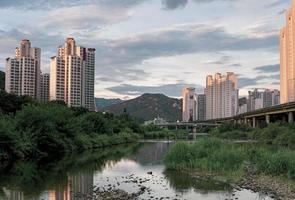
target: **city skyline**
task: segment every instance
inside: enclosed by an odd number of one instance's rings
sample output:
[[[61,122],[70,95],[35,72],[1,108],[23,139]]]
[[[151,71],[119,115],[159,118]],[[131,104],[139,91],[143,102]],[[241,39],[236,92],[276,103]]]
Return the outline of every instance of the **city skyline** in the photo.
[[[49,58],[56,53],[56,47],[63,42],[65,38],[71,36],[76,38],[80,44],[96,48],[96,97],[111,97],[130,98],[146,92],[163,93],[169,96],[180,97],[182,87],[187,86],[195,87],[201,92],[205,86],[205,75],[217,72],[224,73],[230,71],[237,72],[241,97],[247,95],[247,91],[253,88],[262,88],[279,89],[279,30],[284,24],[284,10],[290,7],[291,1],[264,1],[258,2],[251,0],[230,1],[223,1],[219,0],[202,2],[195,0],[173,0],[131,1],[123,0],[119,2],[112,1],[54,1],[46,2],[33,0],[28,6],[22,1],[1,1],[0,5],[1,13],[3,19],[0,25],[2,40],[0,70],[4,70],[5,57],[11,57],[11,51],[19,41],[24,38],[30,39],[32,43],[42,49],[42,72],[49,72]],[[21,23],[25,21],[36,20],[33,24]],[[81,10],[86,10],[88,15],[86,17]],[[217,11],[212,13],[212,9]],[[152,11],[153,16],[149,16]]]

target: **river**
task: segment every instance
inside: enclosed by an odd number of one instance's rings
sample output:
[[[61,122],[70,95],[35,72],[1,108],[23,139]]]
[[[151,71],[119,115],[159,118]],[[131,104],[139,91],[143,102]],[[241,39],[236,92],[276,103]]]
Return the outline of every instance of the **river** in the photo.
[[[197,177],[193,177],[185,173],[166,171],[163,162],[164,156],[173,143],[156,141],[158,142],[144,142],[136,144],[124,145],[91,152],[86,152],[82,154],[68,157],[61,160],[50,163],[22,162],[7,166],[1,170],[0,177],[0,199],[7,200],[78,200],[94,199],[94,190],[115,190],[119,189],[131,193],[139,192],[142,188],[146,189],[138,196],[138,199],[181,199],[194,200],[198,199],[203,200],[270,200],[270,198],[261,194],[252,192],[247,190],[237,190],[232,188],[230,184],[221,183],[209,180],[202,180]]]

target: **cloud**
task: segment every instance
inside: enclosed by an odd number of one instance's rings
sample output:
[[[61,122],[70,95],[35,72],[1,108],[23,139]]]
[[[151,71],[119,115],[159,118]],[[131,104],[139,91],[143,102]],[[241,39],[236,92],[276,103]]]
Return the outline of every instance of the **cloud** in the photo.
[[[232,58],[233,57],[229,56],[225,55],[227,56],[223,56],[219,58],[220,59],[216,61],[212,61],[206,62],[206,64],[215,65],[224,65],[230,62]]]
[[[109,68],[108,66],[108,70],[97,70],[98,72],[96,78],[97,83],[102,82],[119,83],[127,80],[130,81],[135,81],[144,80],[148,78],[150,74],[141,69],[123,68]]]
[[[1,0],[0,3],[0,8],[7,8],[26,9],[51,9],[56,8],[62,6],[73,6],[82,3],[82,1],[80,0],[72,0],[74,1],[68,0],[62,0],[64,1],[58,0],[49,0],[51,1],[45,0],[30,0],[29,4],[27,0],[12,0],[14,1],[8,0]]]
[[[273,1],[273,2],[266,5],[267,8],[276,7],[282,5],[290,3],[289,2],[289,0],[277,0]]]
[[[233,67],[238,67],[236,68],[242,67],[242,64],[238,63],[235,63],[228,66]]]
[[[212,53],[224,51],[248,51],[262,49],[266,51],[276,52],[277,50],[278,40],[277,35],[270,35],[263,37],[256,37],[252,36],[235,34],[227,32],[223,27],[219,27],[201,24],[184,24],[164,29],[146,32],[114,40],[107,40],[100,43],[97,50],[97,59],[100,66],[130,66],[142,64],[144,60],[160,57],[180,55],[195,53]]]
[[[171,10],[178,8],[184,7],[188,2],[188,0],[162,0],[162,4],[164,9]]]
[[[262,80],[263,81],[271,82],[269,81],[277,82],[280,78],[280,74],[272,74],[270,75],[263,75],[255,77],[256,78],[240,77],[238,79],[238,87],[241,89],[250,86],[256,86],[260,84]]]
[[[280,65],[278,64],[274,64],[276,65],[268,65],[256,67],[253,69],[259,73],[270,73],[279,72],[280,70]]]
[[[1,0],[0,3],[0,8],[10,8],[35,10],[42,9],[52,10],[57,8],[66,7],[78,6],[85,5],[97,5],[103,7],[117,7],[126,8],[134,6],[144,2],[148,0],[94,0],[96,1],[90,0],[30,0],[29,4],[27,0]]]
[[[162,5],[164,9],[168,10],[172,10],[185,7],[189,2],[200,3],[208,3],[220,1],[226,1],[230,2],[233,1],[237,1],[235,0],[162,0]]]
[[[179,97],[182,95],[181,92],[184,87],[195,87],[197,92],[199,93],[203,93],[203,87],[199,85],[190,84],[182,83],[179,83],[175,84],[170,84],[155,86],[140,86],[125,84],[121,84],[121,85],[108,88],[106,89],[115,92],[121,95],[126,95],[137,96],[146,93],[162,93],[168,96],[175,97]]]
[[[83,5],[68,7],[64,7],[58,8],[49,12],[42,20],[42,24],[40,25],[47,29],[53,29],[57,27],[61,27],[67,30],[90,30],[101,29],[101,27],[108,24],[112,24],[128,19],[130,15],[127,9],[119,7],[103,7],[95,4],[91,5],[92,4],[87,5]],[[87,12],[87,14],[84,13]]]

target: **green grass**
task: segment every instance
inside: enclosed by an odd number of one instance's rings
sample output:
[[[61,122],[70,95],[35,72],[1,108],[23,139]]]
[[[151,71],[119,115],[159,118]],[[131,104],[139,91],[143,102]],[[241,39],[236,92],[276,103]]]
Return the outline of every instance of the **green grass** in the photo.
[[[221,175],[231,180],[237,181],[244,177],[244,171],[246,164],[250,164],[256,169],[259,174],[284,177],[288,179],[295,180],[295,151],[281,148],[272,148],[255,144],[236,144],[213,138],[202,139],[192,144],[186,143],[178,143],[173,146],[166,156],[165,161],[165,165],[167,169],[182,170],[195,170],[199,172],[203,172],[217,175]]]
[[[262,143],[267,144],[275,145],[284,147],[293,148],[295,149],[295,124],[281,123],[272,123],[265,127],[261,128],[251,128],[250,126],[242,124],[243,125],[232,123],[224,123],[209,132],[216,137],[223,139],[236,140],[255,140]]]
[[[145,131],[144,136],[143,134],[144,139],[187,139],[189,134],[189,131],[180,129],[181,130],[173,130],[163,129],[161,130]]]

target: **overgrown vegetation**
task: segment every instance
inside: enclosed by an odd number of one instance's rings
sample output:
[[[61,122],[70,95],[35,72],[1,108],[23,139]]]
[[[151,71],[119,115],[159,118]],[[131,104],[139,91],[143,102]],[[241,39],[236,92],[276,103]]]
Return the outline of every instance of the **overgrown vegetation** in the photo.
[[[154,125],[150,124],[151,125],[147,125],[143,126],[143,135],[140,135],[145,139],[174,139],[172,140],[181,139],[187,139],[189,134],[189,131],[184,129],[172,130],[166,129],[168,128],[163,129]]]
[[[239,181],[243,176],[246,165],[250,165],[260,174],[284,177],[295,181],[295,151],[288,149],[264,147],[253,144],[237,144],[220,140],[220,139],[211,138],[209,139],[202,139],[192,144],[184,143],[178,143],[173,146],[165,158],[165,164],[168,169],[181,170],[195,170],[202,172],[225,175],[230,181]]]
[[[0,159],[2,161],[6,160],[25,159],[32,159],[36,160],[45,158],[49,159],[61,157],[70,152],[76,151],[80,151],[112,145],[136,141],[138,137],[137,133],[141,133],[141,127],[132,119],[127,115],[115,116],[111,114],[107,114],[93,112],[89,112],[85,109],[81,108],[68,108],[61,102],[50,102],[46,104],[37,102],[27,97],[19,97],[4,92],[0,92]]]
[[[225,123],[218,127],[212,130],[210,133],[219,138],[234,140],[238,139],[245,140],[255,140],[262,143],[267,144],[275,145],[292,148],[295,148],[295,125],[287,123],[270,123],[267,127],[261,128],[251,128],[250,126],[231,123]]]

